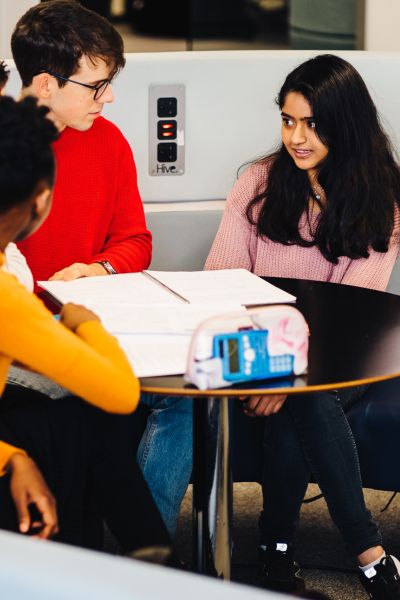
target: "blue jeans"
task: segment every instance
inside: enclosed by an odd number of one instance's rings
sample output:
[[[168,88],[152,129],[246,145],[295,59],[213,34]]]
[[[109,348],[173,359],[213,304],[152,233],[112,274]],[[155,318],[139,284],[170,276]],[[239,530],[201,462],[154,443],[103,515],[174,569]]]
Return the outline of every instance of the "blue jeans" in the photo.
[[[175,533],[181,503],[191,477],[192,466],[193,425],[192,407],[193,403],[192,399],[187,397],[171,397],[147,393],[143,393],[141,397],[141,403],[149,407],[151,412],[147,420],[147,424],[138,449],[137,460],[168,530],[172,537]]]
[[[297,525],[301,506],[311,474],[313,474],[324,496],[332,519],[338,528],[349,552],[357,556],[367,549],[382,543],[381,535],[364,502],[357,450],[344,410],[360,398],[366,387],[362,386],[354,389],[325,392],[288,397],[282,409],[276,415],[266,418],[265,447],[265,462],[263,480],[264,509],[260,519],[261,543],[266,544],[273,542],[292,542]]]

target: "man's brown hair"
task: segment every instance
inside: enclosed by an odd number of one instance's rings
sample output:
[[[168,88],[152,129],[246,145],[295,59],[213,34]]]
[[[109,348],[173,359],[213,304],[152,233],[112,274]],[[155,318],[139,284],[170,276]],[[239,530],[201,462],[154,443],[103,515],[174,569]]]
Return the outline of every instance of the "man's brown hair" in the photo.
[[[34,76],[42,72],[50,72],[55,73],[65,78],[71,77],[79,68],[79,62],[82,56],[86,56],[95,64],[98,59],[103,59],[110,68],[111,77],[115,75],[125,64],[123,53],[123,41],[120,35],[108,21],[98,14],[85,8],[75,0],[48,0],[32,7],[20,18],[12,35],[11,44],[13,56],[24,87],[29,86]],[[59,87],[66,85],[63,81],[59,80]]]

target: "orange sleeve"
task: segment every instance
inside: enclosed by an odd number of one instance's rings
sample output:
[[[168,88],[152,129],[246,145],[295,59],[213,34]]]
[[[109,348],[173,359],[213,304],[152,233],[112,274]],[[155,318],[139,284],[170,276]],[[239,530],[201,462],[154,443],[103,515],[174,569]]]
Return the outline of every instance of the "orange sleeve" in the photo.
[[[41,373],[90,403],[109,412],[120,413],[129,413],[135,409],[139,400],[139,383],[116,339],[107,333],[98,321],[90,321],[79,326],[76,334],[57,322],[39,299],[25,290],[12,275],[0,272],[0,329],[2,333],[0,337],[0,362],[16,360],[30,369]],[[4,385],[4,379],[0,384],[0,395]]]

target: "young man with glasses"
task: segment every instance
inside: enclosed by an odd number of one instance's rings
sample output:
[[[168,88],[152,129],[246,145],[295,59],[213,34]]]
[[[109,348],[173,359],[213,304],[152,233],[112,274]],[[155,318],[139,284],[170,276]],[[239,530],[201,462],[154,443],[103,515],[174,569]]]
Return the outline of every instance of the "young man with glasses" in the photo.
[[[137,186],[135,165],[129,145],[116,126],[100,116],[105,104],[114,101],[112,81],[124,64],[122,38],[108,21],[72,0],[52,0],[34,6],[24,14],[17,24],[12,37],[13,56],[23,84],[22,96],[32,95],[50,109],[50,116],[60,132],[60,137],[54,145],[57,167],[57,177],[54,195],[54,209],[44,227],[29,240],[21,243],[20,248],[27,259],[35,280],[50,279],[70,280],[87,276],[140,271],[148,267],[151,257],[151,235],[146,227],[143,208]]]

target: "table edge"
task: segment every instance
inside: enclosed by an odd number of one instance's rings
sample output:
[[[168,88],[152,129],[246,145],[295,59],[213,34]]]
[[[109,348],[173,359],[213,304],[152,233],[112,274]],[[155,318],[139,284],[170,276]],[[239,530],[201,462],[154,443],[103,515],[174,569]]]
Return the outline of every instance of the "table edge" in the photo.
[[[196,388],[179,388],[165,387],[153,385],[141,385],[141,392],[169,395],[186,396],[216,396],[224,397],[255,396],[262,395],[285,394],[290,395],[332,390],[335,389],[343,389],[380,382],[400,377],[400,372],[396,373],[368,378],[328,384],[312,385],[301,387],[254,388],[247,389],[243,388],[230,388],[201,390]]]

